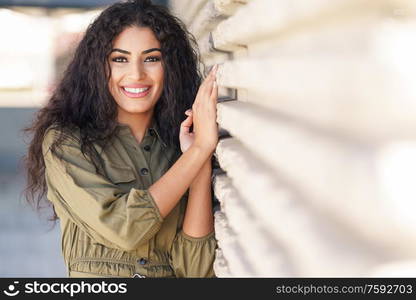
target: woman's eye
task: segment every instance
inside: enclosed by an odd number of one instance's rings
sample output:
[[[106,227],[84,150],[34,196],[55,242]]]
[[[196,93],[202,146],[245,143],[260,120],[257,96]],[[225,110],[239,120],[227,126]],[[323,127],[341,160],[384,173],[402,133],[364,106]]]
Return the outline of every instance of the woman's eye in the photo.
[[[111,60],[114,62],[125,62],[126,60],[126,58],[124,57],[116,57]]]
[[[152,56],[151,57],[147,57],[145,61],[152,62],[156,62],[161,60],[160,57]]]

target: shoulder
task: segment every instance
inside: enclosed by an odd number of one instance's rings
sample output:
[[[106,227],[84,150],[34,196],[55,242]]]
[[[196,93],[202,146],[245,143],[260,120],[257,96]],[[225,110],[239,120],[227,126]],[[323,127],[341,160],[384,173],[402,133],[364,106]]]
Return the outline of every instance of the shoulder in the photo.
[[[56,126],[52,124],[45,132],[42,143],[42,149],[44,154],[49,151],[52,146],[61,146],[65,145],[77,148],[80,148],[80,134],[79,130],[72,128],[67,128],[63,129]]]

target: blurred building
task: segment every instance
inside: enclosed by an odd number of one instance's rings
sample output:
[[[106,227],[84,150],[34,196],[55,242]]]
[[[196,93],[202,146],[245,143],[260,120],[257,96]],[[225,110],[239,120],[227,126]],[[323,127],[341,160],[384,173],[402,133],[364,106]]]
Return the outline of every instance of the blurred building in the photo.
[[[187,25],[197,39],[206,65],[220,64],[217,80],[221,89],[218,123],[231,136],[221,140],[215,152],[225,173],[216,177],[215,192],[221,203],[221,210],[215,214],[216,234],[219,244],[215,266],[218,277],[311,276],[416,276],[416,222],[414,216],[416,192],[414,181],[416,169],[416,86],[414,82],[416,66],[416,2],[411,0],[383,0],[375,1],[353,0],[208,0],[171,0],[172,9]]]

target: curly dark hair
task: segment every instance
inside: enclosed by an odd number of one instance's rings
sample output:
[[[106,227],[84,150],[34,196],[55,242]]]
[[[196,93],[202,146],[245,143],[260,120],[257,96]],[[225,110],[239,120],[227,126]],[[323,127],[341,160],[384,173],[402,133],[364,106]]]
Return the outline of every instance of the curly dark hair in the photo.
[[[29,134],[31,139],[25,161],[27,176],[27,185],[25,191],[25,199],[38,210],[43,207],[52,205],[44,197],[47,191],[45,176],[45,166],[42,150],[42,144],[46,131],[52,126],[62,134],[51,146],[52,153],[61,145],[65,134],[75,128],[80,134],[81,150],[85,157],[91,158],[99,172],[94,158],[94,143],[107,143],[117,132],[117,105],[108,88],[111,71],[108,61],[114,39],[126,28],[131,26],[146,27],[152,30],[161,45],[164,73],[164,88],[154,110],[154,120],[159,128],[161,136],[165,143],[179,149],[179,132],[180,124],[185,118],[184,112],[191,107],[202,79],[198,63],[205,69],[200,59],[195,38],[190,34],[181,20],[171,14],[166,7],[154,4],[149,0],[132,0],[111,5],[102,12],[87,29],[58,85],[46,105],[38,111],[30,127],[25,129],[25,133]],[[53,214],[50,220],[54,221],[58,218],[52,204]]]

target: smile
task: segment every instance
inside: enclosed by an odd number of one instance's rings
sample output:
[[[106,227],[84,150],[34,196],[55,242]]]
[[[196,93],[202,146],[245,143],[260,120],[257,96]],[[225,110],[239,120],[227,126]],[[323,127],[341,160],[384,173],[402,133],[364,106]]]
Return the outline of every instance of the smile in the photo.
[[[134,98],[141,98],[146,96],[149,92],[151,87],[149,86],[150,87],[140,88],[136,88],[122,87],[122,91],[127,97]]]

